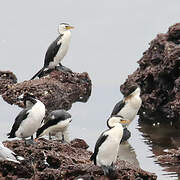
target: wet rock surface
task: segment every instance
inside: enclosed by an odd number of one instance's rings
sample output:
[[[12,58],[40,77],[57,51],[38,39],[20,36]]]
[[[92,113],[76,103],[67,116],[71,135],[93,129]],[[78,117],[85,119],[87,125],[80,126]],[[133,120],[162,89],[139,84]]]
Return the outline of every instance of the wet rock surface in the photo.
[[[157,156],[157,160],[159,164],[161,164],[162,167],[165,167],[166,171],[171,172],[175,172],[180,173],[180,148],[176,148],[178,149],[170,149],[168,150],[162,155]]]
[[[0,161],[0,179],[6,178],[7,179],[18,179],[18,178],[42,180],[50,179],[54,180],[59,179],[68,179],[68,180],[81,178],[86,179],[112,179],[104,176],[102,169],[98,167],[93,165],[89,159],[92,153],[87,150],[88,146],[84,140],[80,139],[76,139],[69,143],[61,143],[58,141],[52,141],[40,138],[35,145],[25,146],[25,142],[20,140],[6,141],[5,140],[4,145],[12,150],[19,155],[23,156],[25,159],[19,165],[13,162],[7,161]],[[132,180],[137,179],[137,180],[146,179],[157,179],[156,175],[146,172],[141,169],[135,167],[129,163],[125,161],[118,161],[116,166],[117,170],[114,175],[113,179],[126,179]]]
[[[36,97],[44,103],[48,111],[51,111],[57,109],[62,109],[69,110],[74,102],[87,102],[87,101],[91,94],[91,90],[92,86],[90,78],[86,72],[82,73],[66,72],[56,70],[52,70],[54,71],[49,72],[48,76],[43,77],[39,79],[25,81],[23,82],[17,83],[17,79],[15,75],[11,72],[7,71],[0,71],[0,93],[5,101],[10,104],[15,104],[23,108],[23,103],[18,100],[18,97],[26,92],[32,93]]]
[[[159,121],[180,121],[180,45],[180,23],[177,23],[169,28],[168,32],[163,34],[158,34],[156,38],[150,42],[150,46],[148,50],[143,53],[143,57],[138,61],[139,67],[134,73],[128,76],[128,78],[123,85],[121,85],[120,89],[123,94],[126,94],[129,86],[136,83],[140,86],[142,91],[141,96],[143,103],[139,112],[140,118],[141,120],[154,121],[154,122]]]

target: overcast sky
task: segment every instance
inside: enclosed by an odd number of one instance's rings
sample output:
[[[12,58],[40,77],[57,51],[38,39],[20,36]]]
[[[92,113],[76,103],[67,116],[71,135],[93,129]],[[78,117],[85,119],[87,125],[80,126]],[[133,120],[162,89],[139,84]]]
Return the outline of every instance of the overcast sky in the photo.
[[[23,81],[29,79],[43,66],[44,56],[48,46],[57,36],[57,30],[58,24],[64,22],[72,24],[76,28],[72,30],[72,39],[69,50],[62,62],[63,65],[67,66],[76,72],[88,72],[93,84],[93,92],[87,104],[77,103],[73,105],[71,112],[74,118],[73,128],[77,130],[76,135],[78,134],[78,127],[83,127],[85,137],[89,128],[92,134],[93,126],[96,126],[97,131],[105,128],[105,122],[111,111],[114,105],[122,96],[119,90],[119,86],[124,82],[128,75],[134,72],[138,66],[136,62],[142,57],[142,53],[149,47],[148,43],[159,33],[166,32],[169,26],[180,21],[180,0],[167,1],[165,0],[95,0],[88,1],[82,0],[55,0],[51,1],[37,0],[26,1],[22,0],[12,1],[8,0],[1,1],[0,12],[0,70],[11,70],[16,74],[19,81]],[[19,108],[8,105],[0,100],[1,120],[4,125],[4,130],[1,135],[5,133],[9,128],[9,124],[13,122]],[[89,144],[94,143],[94,135],[89,137]]]

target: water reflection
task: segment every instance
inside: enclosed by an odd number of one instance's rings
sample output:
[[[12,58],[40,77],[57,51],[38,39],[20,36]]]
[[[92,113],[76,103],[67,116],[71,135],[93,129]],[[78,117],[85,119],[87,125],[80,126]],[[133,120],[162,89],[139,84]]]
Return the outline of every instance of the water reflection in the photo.
[[[152,152],[153,154],[153,156],[148,158],[154,158],[154,160],[155,160],[157,156],[161,155],[166,154],[166,150],[169,149],[176,148],[180,146],[180,131],[177,125],[173,124],[164,124],[162,123],[150,124],[140,121],[139,122],[138,130],[141,132],[144,139],[144,141],[148,146]],[[161,167],[163,167],[164,175],[169,175],[172,177],[180,177],[180,169],[178,165],[173,165],[173,166],[166,163],[163,164],[159,162],[157,160],[154,162],[160,164]]]
[[[138,160],[137,159],[136,154],[133,147],[130,145],[128,141],[125,141],[127,142],[122,142],[124,143],[120,144],[119,153],[119,159],[121,160],[125,160],[129,162],[135,166],[136,167],[140,167],[139,164]]]

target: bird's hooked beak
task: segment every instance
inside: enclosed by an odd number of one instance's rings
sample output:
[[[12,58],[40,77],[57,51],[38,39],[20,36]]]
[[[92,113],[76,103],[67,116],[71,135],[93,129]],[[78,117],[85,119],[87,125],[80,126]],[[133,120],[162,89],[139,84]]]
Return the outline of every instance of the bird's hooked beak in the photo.
[[[123,119],[119,122],[123,125],[125,125],[130,123],[130,120],[126,119]]]
[[[71,26],[66,26],[66,30],[73,29],[75,27]]]

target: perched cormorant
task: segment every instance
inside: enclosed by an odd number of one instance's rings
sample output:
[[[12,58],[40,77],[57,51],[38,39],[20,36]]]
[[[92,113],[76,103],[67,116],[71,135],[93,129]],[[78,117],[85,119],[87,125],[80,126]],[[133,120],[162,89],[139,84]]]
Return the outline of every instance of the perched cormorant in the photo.
[[[62,133],[62,142],[67,141],[69,140],[65,139],[64,132],[65,134],[69,125],[72,120],[70,113],[64,110],[55,110],[50,113],[45,121],[44,125],[40,128],[38,130],[36,134],[36,136],[37,138],[42,136],[46,134],[49,134],[49,138],[51,139],[51,136],[54,135],[55,135],[60,132]]]
[[[68,50],[70,42],[71,37],[71,33],[70,29],[74,28],[75,27],[68,25],[70,24],[65,23],[61,23],[59,26],[58,31],[59,31],[59,35],[56,40],[52,42],[52,43],[47,50],[44,61],[44,65],[42,69],[37,72],[31,79],[31,80],[35,78],[36,76],[40,76],[46,68],[50,69],[54,69],[55,68],[59,65],[60,65],[60,68],[65,70],[68,69],[61,65],[61,62],[64,57],[66,54]]]
[[[117,115],[110,117],[107,122],[109,129],[103,132],[100,136],[96,143],[94,150],[94,152],[91,157],[90,160],[94,161],[94,164],[99,166],[102,167],[103,170],[105,175],[110,175],[114,170],[114,166],[117,158],[120,142],[122,138],[123,134],[123,129],[122,124],[127,124],[129,120],[125,119],[121,116]]]
[[[15,121],[10,132],[9,134],[8,132],[8,138],[14,138],[16,137],[24,139],[31,136],[33,139],[33,135],[41,125],[41,123],[45,115],[45,107],[43,103],[39,100],[35,99],[34,96],[33,96],[29,94],[25,94],[23,98],[24,102],[27,107],[21,111],[15,119]]]

